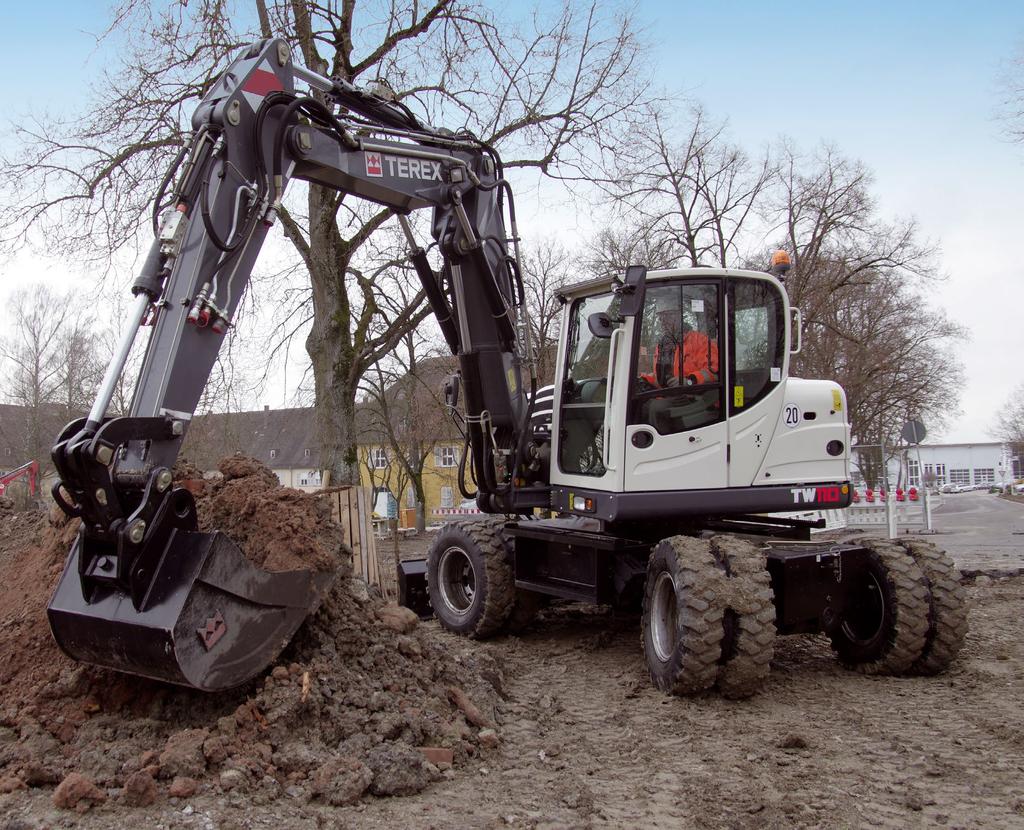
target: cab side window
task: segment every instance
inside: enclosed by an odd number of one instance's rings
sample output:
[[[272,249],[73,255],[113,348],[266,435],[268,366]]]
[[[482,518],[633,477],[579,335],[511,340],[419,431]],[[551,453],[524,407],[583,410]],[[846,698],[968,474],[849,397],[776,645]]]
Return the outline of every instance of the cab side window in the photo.
[[[648,424],[661,434],[672,434],[709,425],[724,418],[721,400],[722,383],[720,359],[719,288],[717,283],[688,283],[648,286],[639,338],[636,369],[631,405],[631,424]]]
[[[783,300],[777,286],[766,280],[736,278],[729,282],[730,350],[731,360],[729,406],[731,415],[742,412],[765,397],[781,380],[785,345],[785,324]]]

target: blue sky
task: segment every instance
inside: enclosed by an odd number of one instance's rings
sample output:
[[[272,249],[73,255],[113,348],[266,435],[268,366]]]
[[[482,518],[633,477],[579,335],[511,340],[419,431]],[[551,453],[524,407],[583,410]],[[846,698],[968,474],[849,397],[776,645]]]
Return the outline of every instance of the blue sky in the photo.
[[[1024,2],[703,2],[638,2],[637,11],[653,42],[651,84],[682,90],[703,103],[714,118],[728,118],[733,139],[752,151],[784,133],[808,150],[821,141],[833,142],[845,155],[861,159],[875,174],[875,192],[884,216],[916,216],[924,235],[942,245],[941,267],[949,278],[933,289],[934,302],[972,330],[972,340],[959,348],[969,376],[962,397],[963,415],[946,434],[947,440],[986,441],[994,413],[1024,376],[1024,368],[1013,356],[1024,338],[1019,322],[1024,306],[1024,282],[1018,250],[1024,182],[1024,146],[1005,141],[997,117],[1000,101],[999,75],[1024,39]],[[59,1],[19,5],[5,17],[8,66],[20,67],[3,82],[7,113],[23,113],[35,107],[76,112],[104,61],[91,36],[103,30],[109,15],[106,3]],[[8,285],[17,278],[9,264],[0,277]],[[54,276],[62,269],[55,265],[40,272]]]

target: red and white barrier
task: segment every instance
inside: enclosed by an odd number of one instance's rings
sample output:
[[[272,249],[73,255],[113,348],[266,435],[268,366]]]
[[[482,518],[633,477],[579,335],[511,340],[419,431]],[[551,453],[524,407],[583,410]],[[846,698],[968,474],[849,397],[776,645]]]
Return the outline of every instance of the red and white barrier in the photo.
[[[884,489],[876,491],[871,488],[867,488],[862,491],[854,489],[852,495],[852,506],[868,504],[885,503],[887,499],[887,493]],[[917,502],[920,498],[919,490],[915,487],[910,487],[906,492],[901,488],[897,488],[895,492],[895,500],[898,502]]]
[[[431,511],[431,515],[437,517],[455,517],[469,515],[477,515],[482,513],[478,508],[463,508],[436,508]]]

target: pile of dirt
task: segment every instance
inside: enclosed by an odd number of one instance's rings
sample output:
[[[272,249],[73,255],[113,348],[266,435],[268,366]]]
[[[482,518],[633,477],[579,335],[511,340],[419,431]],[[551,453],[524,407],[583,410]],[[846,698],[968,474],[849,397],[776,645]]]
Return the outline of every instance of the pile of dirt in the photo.
[[[75,809],[130,807],[204,791],[234,793],[255,804],[286,796],[341,804],[373,795],[402,795],[416,792],[498,740],[493,728],[502,682],[501,671],[486,650],[451,648],[450,639],[421,625],[412,612],[384,602],[361,581],[351,577],[339,530],[318,498],[279,487],[272,472],[250,459],[231,458],[221,465],[222,477],[195,488],[202,526],[228,532],[251,559],[272,569],[336,567],[340,575],[320,607],[264,676],[240,689],[210,695],[77,664],[60,654],[49,633],[44,609],[77,528],[56,514],[23,520],[0,548],[0,578],[5,586],[0,605],[0,793],[24,788],[56,786],[53,803]]]
[[[347,559],[339,556],[343,543],[343,531],[331,518],[329,506],[323,500],[294,489],[281,487],[274,472],[258,461],[237,454],[221,461],[218,467],[221,477],[202,481],[202,487],[190,487],[196,498],[201,531],[220,530],[232,538],[254,564],[273,572],[306,569],[331,571],[346,563]]]

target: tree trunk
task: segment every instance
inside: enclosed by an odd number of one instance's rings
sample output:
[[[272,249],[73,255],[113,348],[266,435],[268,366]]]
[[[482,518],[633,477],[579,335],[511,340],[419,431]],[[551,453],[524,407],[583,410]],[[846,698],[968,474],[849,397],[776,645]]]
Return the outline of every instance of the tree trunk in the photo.
[[[320,186],[310,185],[308,198],[310,221],[309,267],[314,309],[314,322],[306,341],[306,348],[311,360],[314,378],[316,419],[322,469],[326,471],[331,485],[358,485],[359,479],[355,409],[356,393],[361,370],[352,341],[351,314],[345,279],[351,255],[348,244],[341,238],[334,221],[333,194]]]
[[[312,335],[307,340],[307,348],[312,359],[315,383],[315,403],[317,438],[321,453],[321,469],[328,474],[330,486],[359,484],[360,478],[357,451],[357,437],[355,433],[355,383],[351,382],[351,370],[342,363],[337,372],[332,369],[332,359],[337,357],[337,342],[325,341],[313,343]]]
[[[415,507],[416,511],[416,527],[417,533],[424,533],[426,528],[425,513],[425,495],[423,485],[423,472],[422,466],[417,475],[412,476],[412,484],[416,503]]]

